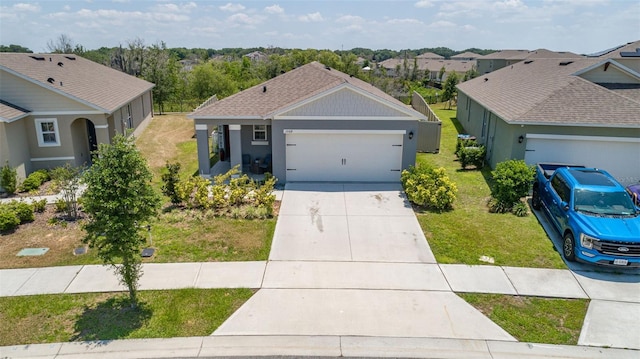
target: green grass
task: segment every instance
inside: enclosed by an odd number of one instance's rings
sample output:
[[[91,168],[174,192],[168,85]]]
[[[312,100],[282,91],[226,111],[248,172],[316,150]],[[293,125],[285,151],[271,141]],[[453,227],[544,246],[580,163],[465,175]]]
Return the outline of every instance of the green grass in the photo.
[[[253,291],[249,289],[183,289],[168,291],[142,291],[138,294],[141,305],[136,309],[131,308],[124,294],[118,293],[66,294],[0,298],[0,323],[0,345],[10,345],[95,340],[129,339],[134,338],[158,338],[200,336],[210,335],[223,321],[252,296]]]
[[[520,341],[526,342],[556,344],[577,345],[582,326],[587,310],[589,301],[581,299],[555,299],[487,294],[457,294],[486,315],[510,334]]]
[[[434,111],[442,121],[440,154],[417,154],[417,165],[424,164],[445,168],[448,176],[458,186],[458,195],[452,211],[442,213],[428,212],[418,212],[418,219],[438,263],[487,264],[478,260],[482,256],[494,257],[496,265],[523,267],[556,268],[566,268],[560,254],[556,252],[551,241],[533,214],[526,217],[518,217],[512,214],[490,214],[486,205],[491,193],[490,186],[490,170],[487,166],[481,170],[462,170],[454,152],[458,133],[463,131],[455,118],[456,110],[445,110],[443,104],[434,106]]]

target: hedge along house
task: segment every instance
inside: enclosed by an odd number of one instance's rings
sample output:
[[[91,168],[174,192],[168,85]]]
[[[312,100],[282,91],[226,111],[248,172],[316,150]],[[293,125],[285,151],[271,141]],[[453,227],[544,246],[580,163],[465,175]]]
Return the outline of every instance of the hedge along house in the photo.
[[[152,89],[154,85],[150,83],[75,55],[60,54],[0,53],[0,161],[3,166],[7,160],[9,165],[17,169],[19,177],[24,177],[37,169],[54,167],[69,163],[75,166],[88,165],[92,162],[90,152],[97,148],[98,143],[110,143],[116,133],[124,133],[138,129],[152,117]]]
[[[458,85],[458,97],[457,118],[467,133],[475,136],[487,149],[487,159],[493,168],[499,162],[511,159],[523,159],[530,164],[542,162],[572,163],[606,169],[624,183],[640,182],[640,49],[640,42],[635,42],[604,57],[593,58],[545,59],[540,58],[525,60]]]
[[[234,95],[201,107],[187,117],[194,119],[197,134],[199,169],[202,175],[210,175],[208,135],[216,128],[219,135],[218,146],[231,167],[239,165],[247,172],[257,160],[261,163],[268,162],[265,166],[282,182],[309,181],[398,182],[401,170],[415,164],[419,120],[425,117],[372,85],[316,62],[312,62]]]

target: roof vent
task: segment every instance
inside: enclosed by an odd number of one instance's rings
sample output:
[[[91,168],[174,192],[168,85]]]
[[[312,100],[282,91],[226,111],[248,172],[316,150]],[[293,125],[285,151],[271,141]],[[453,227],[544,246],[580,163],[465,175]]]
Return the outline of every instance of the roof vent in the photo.
[[[325,66],[325,70],[326,69],[330,71],[332,69],[328,66]]]
[[[52,84],[55,82],[55,79],[54,79],[50,77],[47,79],[47,83],[48,82]]]
[[[484,80],[486,83],[489,79],[488,78],[484,78]]]
[[[56,64],[60,67],[63,67],[65,65],[61,62],[59,62]]]
[[[45,59],[45,57],[39,56],[29,56],[33,59],[39,61],[44,61]]]
[[[261,92],[265,93],[267,90],[267,86],[265,86],[267,85],[263,86],[263,91]]]
[[[535,61],[533,60],[527,60],[523,62],[525,63],[523,64],[529,64]]]
[[[72,56],[65,56],[65,58],[69,59],[67,60],[75,61],[76,59],[76,57]]]
[[[574,62],[572,61],[562,61],[564,62],[560,62],[559,65],[562,66],[566,66]]]

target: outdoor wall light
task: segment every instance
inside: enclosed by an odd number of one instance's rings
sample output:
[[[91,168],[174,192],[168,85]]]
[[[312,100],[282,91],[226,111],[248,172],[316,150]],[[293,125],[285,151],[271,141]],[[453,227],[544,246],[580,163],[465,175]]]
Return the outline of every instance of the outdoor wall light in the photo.
[[[413,131],[410,131],[408,135],[408,138],[411,140],[412,139],[414,134]]]
[[[524,140],[524,136],[522,135],[521,134],[518,138],[518,143],[522,143]]]

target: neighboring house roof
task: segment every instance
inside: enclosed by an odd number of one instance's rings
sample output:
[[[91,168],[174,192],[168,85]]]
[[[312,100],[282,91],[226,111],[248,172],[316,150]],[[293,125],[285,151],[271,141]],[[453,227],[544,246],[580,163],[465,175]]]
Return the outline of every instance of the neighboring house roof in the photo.
[[[503,50],[496,52],[483,56],[478,57],[478,59],[485,60],[497,59],[514,61],[515,60],[520,60],[540,58],[578,58],[583,56],[574,53],[568,52],[556,52],[544,49],[540,49],[531,51],[527,50]]]
[[[27,115],[30,111],[27,110],[2,100],[0,100],[0,122],[11,122]]]
[[[372,85],[359,79],[323,65],[317,62],[312,62],[271,79],[265,82],[238,93],[214,102],[207,106],[202,107],[192,113],[188,117],[196,119],[228,119],[232,118],[249,119],[269,119],[279,112],[287,109],[294,105],[341,86],[349,86],[357,90],[366,92],[405,112],[410,111],[404,104]],[[423,118],[424,116],[416,112],[416,117]]]
[[[55,92],[106,113],[112,113],[136,97],[150,90],[154,84],[72,54],[42,54],[20,53],[0,53],[0,70],[6,71]]]
[[[421,54],[415,57],[419,58],[417,59],[444,59],[444,57],[440,55],[436,54],[432,52],[429,52]]]
[[[472,69],[475,65],[475,61],[455,60],[423,60],[418,62],[418,69],[425,71],[434,72],[438,72],[444,67],[446,72],[451,72],[464,73]]]
[[[523,61],[471,80],[458,85],[458,89],[489,110],[511,124],[545,124],[552,125],[618,127],[640,127],[640,74],[617,63],[613,60],[607,60],[591,58],[572,58],[565,61],[557,59],[540,59]],[[602,66],[615,67],[629,76],[629,84],[620,86],[622,90],[612,90],[606,87],[616,87],[616,84],[596,84],[580,76],[591,70]]]
[[[626,44],[612,49],[606,50],[595,55],[600,58],[609,58],[632,57],[640,57],[640,41],[630,42]]]
[[[254,51],[245,55],[244,56],[254,61],[261,61],[266,60],[268,59],[268,55],[260,51]]]
[[[481,55],[471,52],[467,51],[467,52],[462,53],[452,56],[451,55],[451,59],[475,59],[479,57],[481,57]]]

